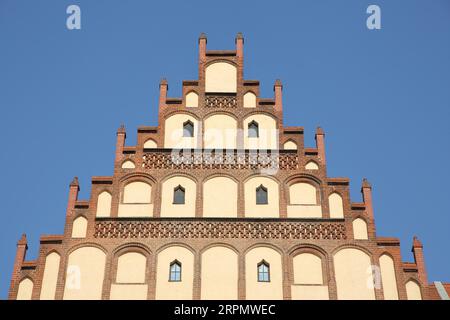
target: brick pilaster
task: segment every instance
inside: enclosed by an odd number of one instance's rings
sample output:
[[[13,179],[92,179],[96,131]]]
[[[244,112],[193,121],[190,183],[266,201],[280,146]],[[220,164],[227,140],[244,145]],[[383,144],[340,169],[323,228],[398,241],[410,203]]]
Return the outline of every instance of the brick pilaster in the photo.
[[[11,279],[8,299],[10,300],[15,299],[15,298],[17,294],[17,281],[19,280],[20,272],[22,265],[22,264],[25,259],[26,253],[28,248],[26,234],[22,234],[21,238],[17,243],[16,255],[15,257],[13,270]]]
[[[116,166],[121,160],[123,155],[123,151],[125,144],[126,135],[125,126],[123,125],[121,125],[117,131],[116,138],[116,142],[115,161]]]
[[[415,262],[417,266],[418,270],[418,276],[423,286],[428,285],[427,272],[426,272],[424,259],[423,252],[423,246],[420,240],[415,236],[414,235],[413,242],[412,251],[414,256]]]
[[[322,128],[320,127],[319,126],[316,130],[315,138],[316,142],[316,146],[318,151],[319,160],[320,160],[323,166],[326,166],[325,144],[324,140],[325,136],[325,134]]]

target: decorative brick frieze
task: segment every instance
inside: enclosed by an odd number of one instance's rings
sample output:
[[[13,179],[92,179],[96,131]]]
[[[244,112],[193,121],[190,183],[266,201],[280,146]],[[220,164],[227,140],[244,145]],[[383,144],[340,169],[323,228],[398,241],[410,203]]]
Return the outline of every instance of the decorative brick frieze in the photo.
[[[285,219],[280,219],[268,221],[254,221],[247,219],[225,220],[197,219],[184,221],[180,219],[171,220],[161,219],[142,220],[104,219],[98,219],[95,223],[95,228],[94,237],[99,238],[194,238],[210,239],[229,238],[256,239],[307,239],[330,240],[346,240],[345,224],[341,221],[311,221],[307,222],[293,221],[289,221]]]
[[[205,107],[210,108],[236,108],[237,106],[237,100],[236,95],[206,95],[205,98]]]
[[[225,150],[220,152],[214,151],[210,152],[206,150],[202,151],[176,151],[174,152],[170,149],[147,152],[143,153],[143,168],[152,170],[155,169],[252,169],[254,170],[267,169],[295,170],[299,169],[299,160],[298,155],[295,151],[290,153],[254,152],[245,151],[240,152],[236,150]]]

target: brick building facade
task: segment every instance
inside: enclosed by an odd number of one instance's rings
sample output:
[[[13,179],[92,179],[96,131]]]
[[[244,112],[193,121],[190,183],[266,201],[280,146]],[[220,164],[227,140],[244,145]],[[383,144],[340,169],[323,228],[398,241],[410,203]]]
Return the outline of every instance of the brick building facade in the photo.
[[[274,98],[260,98],[259,81],[243,79],[243,36],[237,34],[235,50],[212,51],[206,49],[207,38],[203,33],[199,39],[199,79],[183,81],[181,98],[169,98],[167,80],[160,83],[158,126],[139,127],[136,146],[125,146],[126,132],[123,126],[118,129],[113,176],[92,176],[90,200],[78,200],[79,185],[76,178],[70,183],[64,234],[41,236],[38,259],[26,262],[27,240],[24,234],[18,243],[8,299],[441,299],[450,289],[448,284],[429,284],[426,273],[422,245],[417,238],[413,239],[414,262],[402,262],[398,238],[376,236],[370,182],[363,180],[361,188],[363,203],[351,202],[348,178],[327,177],[324,130],[316,128],[316,147],[305,147],[302,127],[283,126],[282,82],[277,80],[274,85]]]

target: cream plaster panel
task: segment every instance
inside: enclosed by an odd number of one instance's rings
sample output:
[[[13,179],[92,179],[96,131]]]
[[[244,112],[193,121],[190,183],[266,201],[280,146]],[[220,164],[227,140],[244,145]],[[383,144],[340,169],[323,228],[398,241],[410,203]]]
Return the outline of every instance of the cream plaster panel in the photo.
[[[308,170],[318,170],[319,168],[316,162],[312,161],[310,161],[306,164],[305,169]]]
[[[110,300],[147,300],[148,284],[112,284],[110,294]]]
[[[134,169],[135,167],[135,166],[134,162],[133,162],[129,160],[128,160],[123,163],[121,168],[126,169]]]
[[[87,219],[81,216],[80,216],[73,221],[72,228],[72,238],[84,238],[86,237],[87,227],[88,222]]]
[[[156,300],[189,300],[193,299],[194,264],[194,256],[191,251],[183,247],[178,246],[174,246],[165,249],[158,254],[157,261],[156,290]],[[170,265],[175,259],[181,263],[181,281],[173,282],[175,281],[169,281],[170,271]]]
[[[244,186],[245,200],[245,217],[256,217],[260,218],[279,217],[279,187],[277,182],[269,178],[263,177],[254,177],[245,182]],[[268,193],[268,204],[256,204],[256,188],[262,184],[267,189]]]
[[[256,96],[255,94],[251,92],[248,92],[244,94],[243,100],[243,104],[244,108],[256,108]]]
[[[329,197],[329,202],[330,218],[342,218],[344,217],[343,206],[343,202],[342,198],[339,194],[335,193],[332,193]]]
[[[215,177],[206,181],[203,186],[203,217],[237,217],[238,186],[235,181],[227,177]]]
[[[354,239],[361,240],[366,240],[368,239],[367,226],[366,222],[362,219],[360,218],[358,218],[353,221],[353,227]]]
[[[293,258],[294,284],[307,284],[322,285],[323,283],[322,263],[321,258],[313,254],[309,253],[301,253]]]
[[[293,184],[289,187],[290,203],[292,205],[317,205],[317,198],[316,189],[312,184],[306,183],[301,182]]]
[[[278,149],[278,136],[279,138],[276,122],[272,117],[262,114],[254,114],[256,115],[251,115],[245,119],[243,124],[244,138],[244,149]],[[249,138],[248,135],[248,124],[253,120],[257,122],[259,131],[259,137]]]
[[[237,88],[237,68],[231,64],[224,62],[216,62],[206,67],[205,74],[205,92],[225,92],[232,93],[236,92]]]
[[[170,178],[164,182],[162,186],[162,190],[161,217],[195,217],[196,191],[196,183],[189,178],[181,176],[176,176]],[[180,184],[185,190],[185,204],[173,204],[174,189]]]
[[[421,291],[419,286],[415,281],[411,280],[406,283],[406,286],[407,300],[422,300]]]
[[[32,296],[33,286],[33,282],[28,278],[24,278],[19,284],[18,291],[16,299],[19,300],[31,300]]]
[[[125,283],[129,284],[132,283],[145,283],[145,273],[146,269],[147,259],[143,254],[135,252],[129,252],[119,256],[118,261],[116,280],[117,283]]]
[[[283,299],[283,291],[282,278],[283,274],[281,256],[278,252],[273,249],[265,247],[258,247],[251,250],[246,254],[245,259],[246,289],[246,299],[251,300],[274,300]],[[258,282],[257,266],[263,259],[270,265],[270,282]]]
[[[203,253],[201,257],[201,300],[236,300],[238,297],[238,256],[232,249],[218,246],[210,248]]]
[[[337,252],[334,256],[335,277],[337,288],[337,296],[339,300],[375,300],[375,295],[373,285],[373,279],[370,256],[358,249],[352,248],[345,248]]]
[[[82,247],[74,251],[69,255],[68,262],[67,272],[65,280],[65,286],[63,299],[68,300],[100,300],[102,296],[102,290],[104,277],[106,257],[105,253],[100,249],[93,247]]]
[[[179,149],[188,148],[197,148],[197,140],[199,136],[199,124],[197,120],[191,116],[183,113],[179,113],[171,116],[165,120],[164,137],[164,148],[175,148]],[[183,137],[183,124],[189,120],[194,124],[194,137]]]
[[[121,203],[119,204],[118,213],[118,217],[152,217],[153,215],[153,204],[125,204]]]
[[[288,141],[286,142],[285,142],[283,146],[284,150],[297,150],[297,144],[292,141]]]
[[[198,107],[199,98],[197,93],[191,91],[186,95],[186,99],[185,101],[186,107]]]
[[[288,217],[293,218],[321,218],[322,216],[322,209],[320,205],[319,206],[315,205],[288,205],[287,208],[287,213]]]
[[[151,203],[151,196],[152,188],[150,184],[140,181],[137,181],[126,184],[124,188],[123,193],[123,199],[122,203],[127,204],[138,204],[147,203],[145,204]]]
[[[143,148],[149,149],[152,148],[157,148],[157,145],[155,141],[151,139],[148,140],[144,143]]]
[[[384,254],[379,259],[381,275],[383,290],[385,300],[398,300],[398,293],[396,279],[394,263],[393,259],[389,255]]]
[[[209,117],[204,121],[204,147],[207,149],[235,149],[237,141],[237,121],[230,116],[222,114],[217,114]]]
[[[44,271],[41,288],[40,300],[54,300],[55,298],[56,288],[59,270],[60,262],[60,256],[57,252],[52,252],[46,256]]]
[[[328,286],[320,285],[291,285],[291,294],[292,300],[329,300],[329,295]]]
[[[110,193],[106,191],[104,191],[99,194],[97,201],[96,217],[109,217],[110,215],[111,207],[111,203],[112,197]]]

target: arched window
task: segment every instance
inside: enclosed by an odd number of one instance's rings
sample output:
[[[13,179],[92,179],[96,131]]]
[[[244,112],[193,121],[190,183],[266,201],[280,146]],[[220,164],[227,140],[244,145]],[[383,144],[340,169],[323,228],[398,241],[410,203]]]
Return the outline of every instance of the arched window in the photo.
[[[259,126],[257,122],[253,120],[248,124],[248,137],[251,138],[255,138],[259,137]]]
[[[256,188],[256,204],[268,204],[268,193],[267,188],[266,188],[261,184],[260,186]]]
[[[173,204],[185,204],[185,189],[180,185],[178,185],[174,190]]]
[[[170,264],[169,281],[174,282],[180,282],[181,280],[181,263],[178,261],[176,260],[171,263]]]
[[[262,260],[257,266],[258,276],[258,282],[270,282],[270,267],[268,263],[266,261]]]
[[[183,123],[183,137],[194,137],[194,124],[189,120]]]

